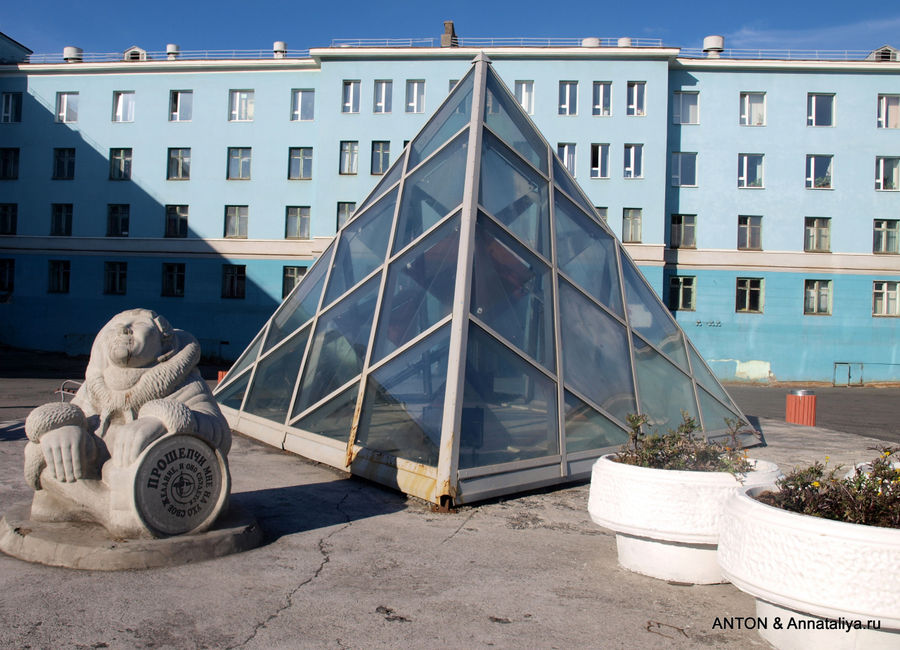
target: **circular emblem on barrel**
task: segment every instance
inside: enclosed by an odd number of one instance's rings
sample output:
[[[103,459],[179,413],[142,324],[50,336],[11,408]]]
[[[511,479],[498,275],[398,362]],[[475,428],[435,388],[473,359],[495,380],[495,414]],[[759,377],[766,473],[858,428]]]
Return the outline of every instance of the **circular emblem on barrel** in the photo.
[[[222,455],[203,440],[195,436],[180,434],[162,437],[143,452],[135,476],[134,495],[137,514],[150,531],[159,536],[169,536],[202,531],[212,524],[224,505],[230,488],[226,466]]]

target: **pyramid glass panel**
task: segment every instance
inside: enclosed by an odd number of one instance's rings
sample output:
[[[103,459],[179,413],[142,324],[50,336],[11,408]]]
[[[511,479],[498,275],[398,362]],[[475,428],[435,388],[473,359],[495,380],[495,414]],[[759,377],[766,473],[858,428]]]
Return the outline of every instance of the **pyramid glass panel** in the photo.
[[[249,372],[216,394],[216,399],[222,404],[234,409],[240,409],[250,377]]]
[[[220,383],[223,388],[233,379],[256,361],[257,355],[262,342],[262,338],[265,330],[264,328],[254,339],[249,346],[234,364]]]
[[[621,257],[626,299],[630,326],[677,363],[683,370],[688,371],[687,361],[682,332],[666,308],[645,281],[631,260],[623,253]]]
[[[361,281],[384,262],[396,203],[396,191],[392,191],[365,213],[348,225],[341,233],[330,275],[325,299],[323,305],[327,305]]]
[[[732,407],[734,406],[730,397],[715,377],[707,367],[694,348],[690,343],[688,347],[691,357],[691,361],[693,373],[695,378],[699,384],[726,404]]]
[[[459,449],[459,468],[471,468],[559,454],[556,383],[473,324],[469,330],[465,372],[465,387]]]
[[[393,456],[432,466],[437,465],[446,384],[449,344],[449,327],[445,326],[373,372],[368,381],[356,444]]]
[[[359,389],[358,383],[351,387],[317,408],[305,417],[293,423],[296,428],[344,442],[348,441],[353,421]]]
[[[682,410],[687,412],[692,418],[699,418],[691,379],[679,370],[649,345],[636,336],[633,336],[635,370],[640,396],[641,412],[648,416],[648,426],[652,430],[663,432],[668,429],[675,429],[682,421]]]
[[[725,431],[729,430],[727,420],[738,420],[745,421],[744,417],[737,414],[726,408],[717,401],[711,396],[700,386],[697,391],[701,410],[703,418],[704,430],[708,432]]]
[[[404,150],[393,164],[361,205],[356,210],[351,221],[359,215],[396,183],[402,175],[406,154]]]
[[[358,375],[362,369],[369,337],[380,278],[375,277],[320,316],[316,324],[309,353],[292,416],[299,415],[308,408]]]
[[[309,336],[309,328],[306,328],[269,355],[259,361],[255,373],[243,411],[281,423],[285,421],[297,376]]]
[[[552,275],[549,266],[506,234],[487,217],[480,213],[476,227],[470,312],[511,343],[552,371],[555,367],[553,343]]]
[[[559,161],[555,155],[553,158],[553,170],[555,183],[589,214],[594,216],[594,208],[585,200],[576,183],[569,173]]]
[[[569,453],[603,448],[621,445],[628,441],[629,435],[624,429],[617,425],[568,391],[565,391],[565,422],[566,452]]]
[[[554,200],[558,267],[584,290],[620,317],[624,317],[616,257],[616,245],[613,237],[604,230],[561,194],[557,193]]]
[[[409,150],[409,169],[413,168],[439,148],[470,121],[474,75],[470,72],[455,88],[443,105],[411,144]]]
[[[398,252],[458,206],[462,202],[466,165],[466,154],[468,147],[467,133],[463,133],[448,145],[425,165],[407,178],[404,183],[393,253]]]
[[[536,131],[515,100],[492,71],[487,75],[484,121],[488,127],[534,166],[541,170],[544,174],[548,174],[546,144]]]
[[[305,276],[275,313],[271,321],[263,352],[269,349],[311,319],[317,310],[328,270],[334,245],[332,242],[313,267]]]
[[[452,304],[455,284],[459,238],[460,221],[458,213],[390,265],[376,338],[373,364],[423,332],[449,314]]]
[[[637,411],[634,392],[626,328],[615,319],[585,297],[569,283],[560,280],[560,323],[564,381],[622,422],[626,421],[627,415]]]
[[[485,209],[525,242],[549,259],[549,230],[548,183],[536,172],[523,163],[519,157],[490,133],[484,132],[483,149],[479,190],[479,202]]]

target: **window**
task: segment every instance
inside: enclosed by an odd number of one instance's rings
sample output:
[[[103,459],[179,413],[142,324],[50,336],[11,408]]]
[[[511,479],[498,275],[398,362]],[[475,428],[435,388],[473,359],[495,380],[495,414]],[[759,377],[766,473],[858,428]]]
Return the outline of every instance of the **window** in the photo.
[[[888,316],[895,317],[900,316],[900,287],[900,282],[894,281],[875,281],[873,284],[873,316]]]
[[[641,243],[641,234],[642,208],[623,208],[623,218],[622,239],[623,243]]]
[[[127,204],[108,204],[107,228],[106,237],[127,237],[129,234],[129,228],[130,206]]]
[[[609,144],[591,144],[591,167],[590,174],[591,178],[609,178]]]
[[[382,175],[388,170],[390,163],[390,141],[373,141],[371,155],[371,174],[376,175]]]
[[[22,92],[4,92],[0,94],[0,123],[16,123],[21,122],[22,102]]]
[[[831,287],[832,283],[831,280],[805,280],[804,289],[804,314],[811,315],[830,315],[832,295]]]
[[[341,228],[350,218],[355,210],[356,206],[356,202],[337,202],[337,229]]]
[[[451,92],[458,82],[460,80],[456,79],[450,79],[448,82],[448,93]]]
[[[900,190],[900,157],[876,157],[875,190],[894,191]]]
[[[111,148],[109,156],[109,180],[130,180],[132,169],[132,148]]]
[[[892,254],[896,254],[900,253],[900,220],[875,219],[874,221],[873,238],[873,253]]]
[[[48,293],[68,293],[70,284],[70,260],[49,260],[48,268]]]
[[[566,168],[572,176],[575,176],[576,168],[576,143],[558,143],[558,155]]]
[[[626,144],[624,147],[624,168],[623,170],[624,178],[642,178],[642,144]]]
[[[805,217],[805,225],[804,252],[830,252],[830,218],[810,217]]]
[[[392,112],[392,80],[375,80],[374,85],[373,112],[377,114],[386,114]]]
[[[600,217],[603,221],[607,221],[608,217],[608,207],[604,206],[595,206],[595,209]]]
[[[70,123],[77,122],[78,116],[78,92],[57,92],[56,97],[56,122]]]
[[[17,204],[13,203],[4,203],[0,205],[0,235],[15,235],[17,231]]]
[[[806,155],[806,188],[811,189],[832,189],[832,179],[833,155]]]
[[[699,92],[677,91],[673,93],[673,124],[699,124]]]
[[[352,175],[357,173],[358,159],[358,150],[359,146],[357,141],[340,141],[340,152],[339,173],[345,175]]]
[[[645,95],[646,83],[633,81],[627,83],[627,100],[626,115],[633,116],[643,116],[646,114]]]
[[[73,148],[54,148],[52,178],[55,180],[70,180],[74,179],[76,150]]]
[[[530,115],[534,113],[534,82],[531,80],[516,80],[514,86],[515,92],[515,96],[523,111]]]
[[[735,311],[747,313],[762,313],[764,305],[764,278],[744,278],[738,277],[736,281]]]
[[[164,236],[167,238],[187,238],[188,230],[189,205],[165,205],[165,225]]]
[[[293,180],[307,180],[312,178],[312,172],[313,150],[311,147],[293,147],[289,149],[289,160],[288,179]]]
[[[168,155],[167,180],[190,180],[191,148],[168,148]]]
[[[15,180],[18,178],[19,166],[19,148],[0,148],[0,180]]]
[[[169,297],[183,297],[185,294],[185,263],[162,263],[162,280],[161,295]]]
[[[179,122],[192,120],[192,108],[193,90],[170,90],[169,113],[169,121],[174,121]]]
[[[766,114],[765,93],[757,92],[740,92],[740,125],[749,126],[765,126],[766,122]]]
[[[229,104],[229,121],[252,121],[254,117],[254,96],[255,94],[253,90],[231,90]]]
[[[672,157],[672,161],[671,182],[672,186],[697,186],[696,167],[696,163],[697,153],[673,152]]]
[[[104,294],[109,294],[122,295],[126,294],[127,263],[119,261],[104,262]]]
[[[678,214],[671,214],[670,243],[670,248],[696,248],[696,215]]]
[[[112,122],[134,122],[135,95],[134,91],[113,91]]]
[[[671,276],[669,284],[669,309],[673,311],[681,310],[690,311],[695,311],[695,286],[696,280],[695,276]]]
[[[420,113],[424,112],[425,93],[425,80],[408,80],[406,83],[406,112],[411,113]]]
[[[577,81],[559,81],[559,96],[558,115],[577,115],[578,82]]]
[[[245,299],[246,275],[246,265],[241,265],[223,264],[222,287],[222,298],[229,299]]]
[[[597,116],[611,116],[611,82],[607,81],[593,81],[592,106],[592,115]]]
[[[737,248],[740,250],[762,250],[761,241],[761,216],[738,215],[738,225]]]
[[[341,112],[346,113],[359,113],[359,107],[360,81],[356,80],[351,81],[343,80],[342,101],[342,107]]]
[[[50,236],[72,236],[73,204],[65,203],[55,203],[51,205],[51,213]]]
[[[809,93],[808,98],[807,124],[810,126],[834,126],[834,100],[835,96],[832,94],[819,94]]]
[[[285,234],[285,239],[310,239],[310,206],[287,206],[286,211]]]
[[[900,128],[900,95],[878,95],[877,118],[877,128]]]
[[[251,148],[247,147],[228,147],[228,162],[226,178],[230,180],[249,180],[251,167]]]
[[[283,266],[283,293],[282,297],[286,298],[300,281],[306,273],[308,267],[294,266]]]
[[[225,207],[225,221],[224,236],[227,238],[247,238],[248,228],[248,206],[244,205],[230,205]]]
[[[11,259],[0,259],[0,293],[9,294],[13,292],[14,288],[15,264],[15,260]]]
[[[763,188],[763,154],[739,154],[738,163],[738,188]]]
[[[293,89],[291,96],[291,121],[313,121],[314,115],[315,91],[312,89]]]

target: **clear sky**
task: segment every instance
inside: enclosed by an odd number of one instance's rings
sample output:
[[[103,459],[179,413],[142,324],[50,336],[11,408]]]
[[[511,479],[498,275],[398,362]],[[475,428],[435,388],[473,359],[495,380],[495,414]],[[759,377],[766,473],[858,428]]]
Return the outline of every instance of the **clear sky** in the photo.
[[[248,0],[195,0],[136,2],[129,0],[8,0],[0,13],[0,31],[39,53],[58,53],[67,45],[79,46],[86,52],[120,52],[135,44],[149,51],[164,51],[166,43],[177,43],[183,50],[270,49],[274,40],[286,41],[290,49],[328,46],[334,38],[415,38],[440,36],[443,20],[454,20],[458,36],[497,37],[528,36],[561,37],[640,37],[661,39],[665,45],[699,48],[706,34],[724,34],[727,48],[827,49],[871,50],[888,43],[900,47],[900,4],[838,1],[794,2],[787,0],[648,0],[621,2],[606,0],[551,2],[532,0],[381,0],[312,0],[304,1]]]

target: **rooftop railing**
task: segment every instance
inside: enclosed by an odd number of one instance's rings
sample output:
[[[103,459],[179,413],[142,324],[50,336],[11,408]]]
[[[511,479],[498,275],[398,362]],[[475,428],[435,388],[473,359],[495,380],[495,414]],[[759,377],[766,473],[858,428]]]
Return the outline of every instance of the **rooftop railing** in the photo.
[[[275,58],[272,48],[264,50],[180,50],[174,57],[165,51],[147,51],[144,57],[126,58],[124,52],[100,53],[81,53],[81,61],[86,63],[99,62],[129,62],[152,61],[181,60],[239,60],[270,59]],[[26,62],[34,64],[41,63],[60,63],[65,62],[62,52],[52,54],[32,54],[27,57]],[[278,58],[296,59],[309,57],[309,49],[304,50],[286,50],[284,54]]]
[[[565,47],[585,47],[585,39],[578,37],[456,37],[455,42],[458,47],[492,48],[505,47],[540,47],[544,48]],[[374,47],[393,48],[416,47],[440,47],[441,38],[398,39],[394,38],[384,39],[333,39],[330,47]],[[663,47],[662,39],[636,38],[630,38],[631,47]],[[615,37],[598,38],[599,44],[592,47],[617,47],[620,39]]]
[[[859,61],[872,58],[873,50],[826,50],[804,49],[726,49],[719,53],[719,58],[726,59],[793,60],[832,61]],[[708,53],[699,48],[681,48],[679,58],[710,58]]]

